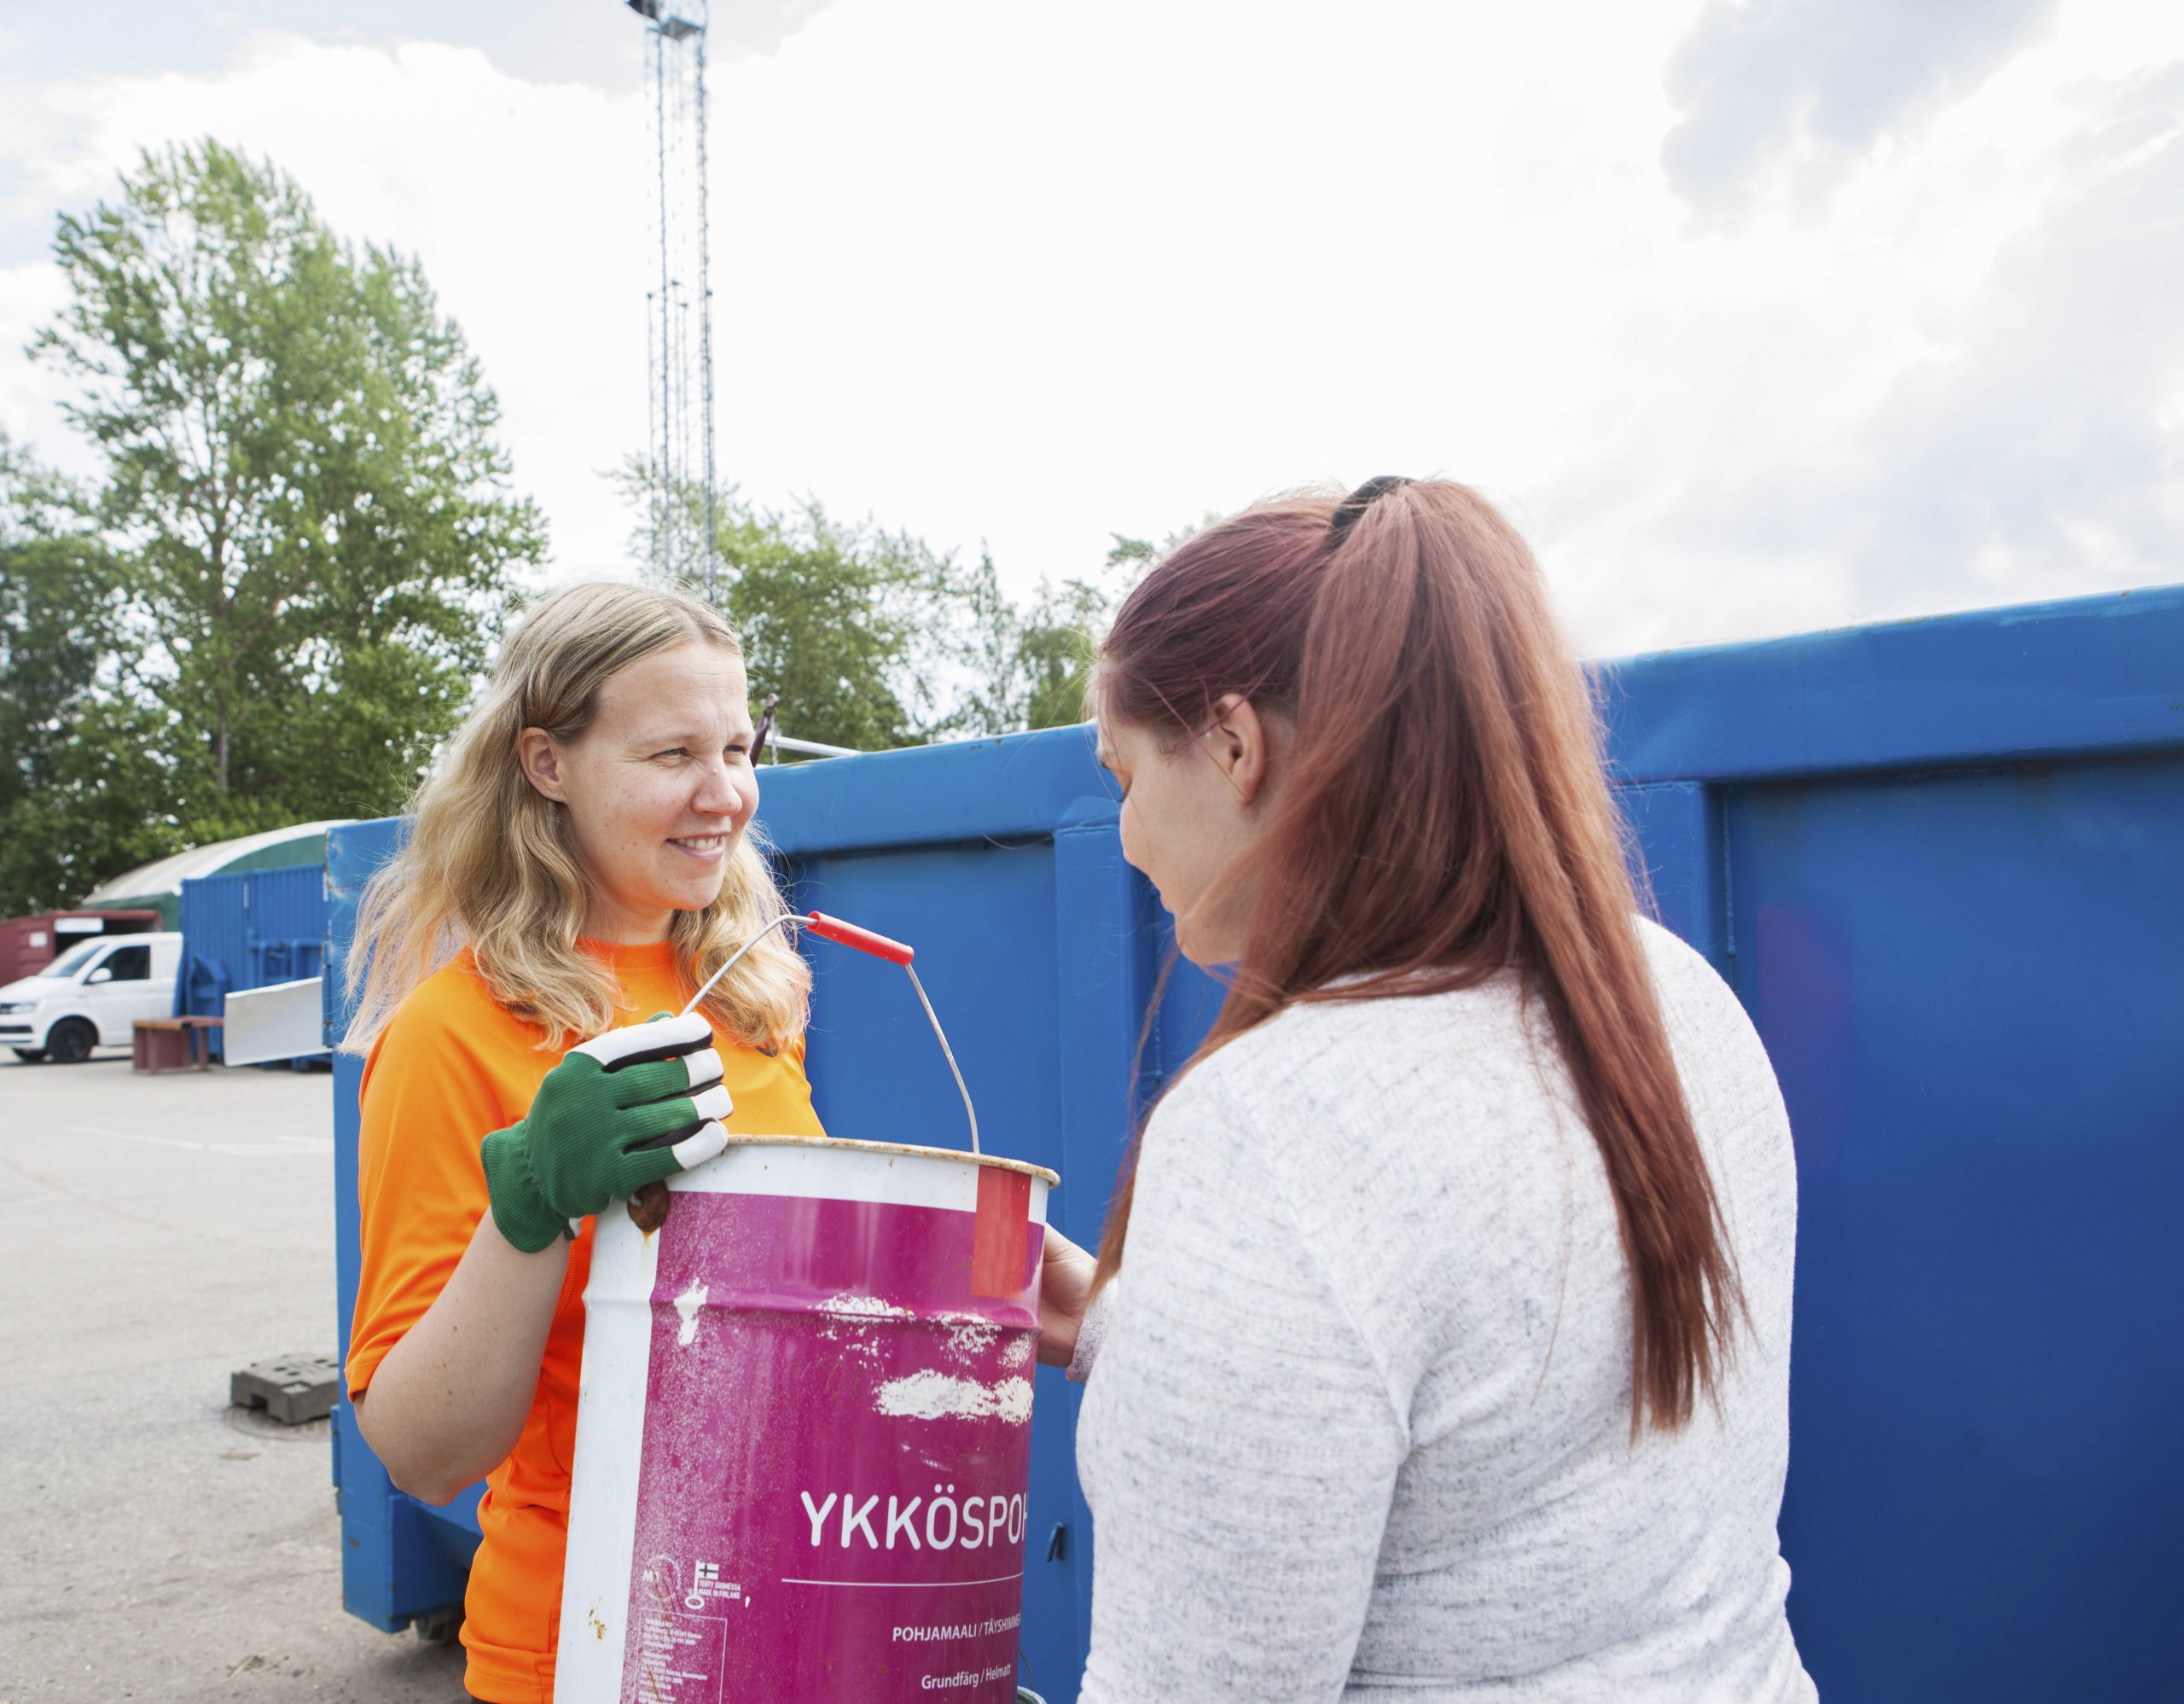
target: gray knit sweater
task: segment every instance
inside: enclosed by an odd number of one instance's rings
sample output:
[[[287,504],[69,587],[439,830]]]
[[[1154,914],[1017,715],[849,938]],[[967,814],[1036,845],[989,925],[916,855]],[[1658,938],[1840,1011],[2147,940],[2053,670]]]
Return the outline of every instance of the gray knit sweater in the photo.
[[[1642,935],[1750,1308],[1719,1402],[1677,1433],[1630,1435],[1630,1288],[1608,1183],[1542,1014],[1508,976],[1460,994],[1295,1008],[1205,1061],[1161,1105],[1146,1132],[1125,1273],[1089,1317],[1074,1375],[1089,1377],[1077,1438],[1080,1475],[1095,1515],[1094,1628],[1081,1704],[1317,1701],[1794,1701],[1815,1698],[1788,1627],[1776,1523],[1786,1472],[1795,1180],[1787,1120],[1766,1054],[1734,996],[1701,957],[1649,923]]]

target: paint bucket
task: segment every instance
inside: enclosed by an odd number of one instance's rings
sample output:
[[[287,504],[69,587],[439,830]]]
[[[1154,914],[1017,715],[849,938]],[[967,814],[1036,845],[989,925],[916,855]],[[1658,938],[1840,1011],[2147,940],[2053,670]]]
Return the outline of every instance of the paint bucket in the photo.
[[[671,1182],[672,1205],[660,1230],[648,1234],[618,1210],[598,1218],[590,1282],[556,1684],[564,1702],[874,1704],[895,1698],[1008,1704],[1016,1698],[1041,1249],[1052,1172],[1025,1163],[937,1149],[822,1138],[752,1137]]]

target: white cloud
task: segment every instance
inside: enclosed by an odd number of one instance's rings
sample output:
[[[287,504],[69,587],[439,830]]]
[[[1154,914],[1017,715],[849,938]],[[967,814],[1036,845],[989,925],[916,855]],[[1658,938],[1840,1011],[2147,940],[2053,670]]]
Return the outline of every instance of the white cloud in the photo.
[[[1822,182],[1853,162],[1880,137],[1978,84],[2053,18],[2060,0],[1713,0],[1670,62],[1667,84],[1685,115],[1664,144],[1664,160],[1678,190],[1699,201],[1738,205],[1753,175],[1787,155],[1797,158],[1804,175]]]
[[[717,49],[724,46],[735,55],[772,55],[834,0],[725,0],[716,9],[707,9],[708,40]],[[678,10],[671,0],[664,0],[670,13]]]
[[[781,0],[739,16],[758,32],[715,61],[712,145],[722,472],[768,502],[807,491],[954,548],[990,544],[1015,584],[1096,563],[1111,528],[1151,535],[1283,486],[1395,470],[1464,477],[1506,503],[1536,543],[1582,641],[1613,650],[2174,577],[2177,346],[2160,306],[2184,292],[2159,210],[2177,204],[2168,67],[2184,63],[2184,14],[2117,0],[2013,1],[1978,30],[1929,35],[1900,75],[1860,92],[1857,53],[1813,34],[1830,9],[1769,0],[1735,15],[1699,0],[1555,0],[1510,12],[1414,3],[1113,4],[1067,15],[993,0]],[[587,82],[531,80],[568,68],[536,41],[515,54],[479,26],[473,46],[329,44],[261,32],[219,71],[52,79],[0,103],[0,157],[25,163],[0,204],[0,245],[104,194],[137,146],[212,133],[273,157],[302,180],[337,230],[416,253],[502,393],[519,482],[547,506],[561,573],[619,563],[628,522],[597,474],[643,439],[649,142],[642,106],[618,69]],[[59,299],[49,264],[0,266],[0,423],[53,448],[52,386],[12,352]],[[1765,58],[1746,24],[1805,30],[1766,103],[1722,115],[1725,78]],[[1711,122],[1718,189],[1701,218],[1663,163],[1670,137]]]
[[[2170,305],[2184,296],[2184,253],[2173,222],[2181,188],[2184,16],[2152,27],[2135,8],[2079,4],[2065,10],[2053,42],[2019,57],[1908,141],[1869,152],[1815,211],[1787,161],[1760,180],[1741,225],[1680,233],[1629,279],[1618,356],[1603,375],[1602,397],[1620,399],[1553,492],[1550,551],[1580,634],[1605,647],[1679,643],[2112,589],[2184,577],[2175,473],[2183,443],[2173,401],[2184,389],[2184,346]]]
[[[1724,533],[1754,556],[1827,545],[1850,570],[1857,602],[1882,608],[1963,586],[1967,569],[1990,595],[2010,596],[2028,579],[2055,590],[2175,577],[2184,569],[2184,438],[2165,413],[2184,393],[2184,64],[2083,92],[2087,128],[2071,140],[2071,181],[2051,198],[2036,225],[2005,246],[1946,354],[1906,369],[1858,435],[1801,481],[1784,478],[1749,489],[1722,519]]]

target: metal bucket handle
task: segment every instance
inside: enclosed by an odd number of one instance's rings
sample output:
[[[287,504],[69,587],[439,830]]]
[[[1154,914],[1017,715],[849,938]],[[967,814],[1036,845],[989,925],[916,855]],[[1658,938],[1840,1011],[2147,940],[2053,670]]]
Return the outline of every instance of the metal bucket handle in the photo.
[[[906,972],[932,1026],[961,1096],[969,1123],[973,1154],[981,1154],[975,1108],[941,1024],[914,968],[915,950],[904,943],[814,910],[799,918],[790,913],[776,918],[757,933],[710,977],[683,1009],[684,1016],[693,1011],[723,976],[772,930],[800,922],[816,935],[901,966]]]

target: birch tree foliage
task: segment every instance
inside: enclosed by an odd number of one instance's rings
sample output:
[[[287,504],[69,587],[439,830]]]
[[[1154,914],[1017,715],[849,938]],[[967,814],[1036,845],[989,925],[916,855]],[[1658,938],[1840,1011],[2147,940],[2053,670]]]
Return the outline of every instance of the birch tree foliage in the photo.
[[[191,840],[322,816],[370,814],[397,808],[461,712],[508,610],[515,569],[543,556],[544,525],[535,506],[511,492],[494,394],[414,260],[335,237],[293,178],[209,140],[143,156],[114,201],[60,218],[54,250],[69,288],[68,303],[31,347],[77,387],[67,414],[106,462],[96,517],[124,573],[121,669],[169,718],[174,808]]]

